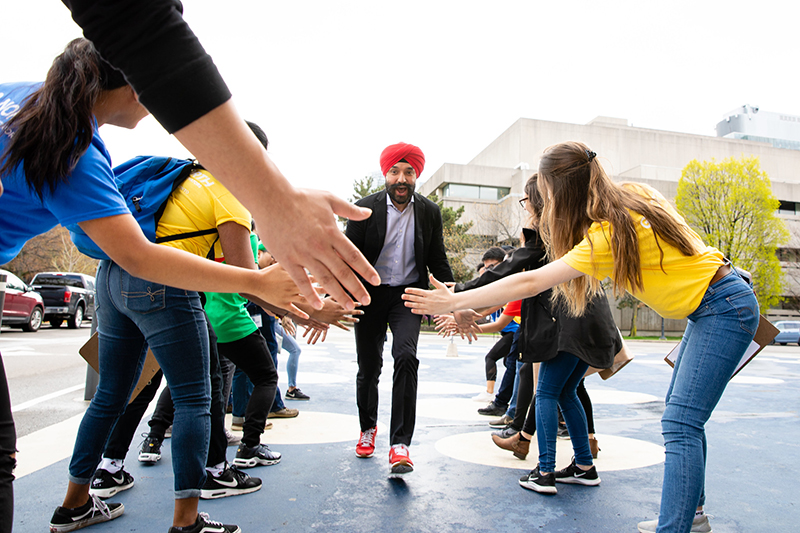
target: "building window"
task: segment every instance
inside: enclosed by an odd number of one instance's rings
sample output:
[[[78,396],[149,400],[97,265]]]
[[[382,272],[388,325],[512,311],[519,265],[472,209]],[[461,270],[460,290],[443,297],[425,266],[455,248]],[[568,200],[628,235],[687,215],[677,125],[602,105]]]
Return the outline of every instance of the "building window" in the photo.
[[[443,197],[453,197],[471,199],[490,200],[497,201],[510,194],[510,188],[504,187],[497,187],[457,184],[446,184],[443,189]]]
[[[779,261],[784,262],[800,262],[800,249],[790,248],[778,248],[776,251]]]
[[[780,205],[778,210],[778,214],[785,215],[794,215],[797,213],[796,202],[784,201],[780,200]]]

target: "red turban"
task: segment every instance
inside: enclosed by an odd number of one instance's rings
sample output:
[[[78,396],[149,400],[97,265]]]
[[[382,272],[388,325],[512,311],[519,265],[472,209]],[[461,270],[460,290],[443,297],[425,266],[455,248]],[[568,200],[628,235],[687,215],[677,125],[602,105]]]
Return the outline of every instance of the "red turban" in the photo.
[[[403,142],[386,147],[383,151],[380,157],[380,163],[382,172],[384,177],[394,165],[401,160],[404,160],[415,170],[417,178],[421,175],[425,162],[425,158],[420,148]]]

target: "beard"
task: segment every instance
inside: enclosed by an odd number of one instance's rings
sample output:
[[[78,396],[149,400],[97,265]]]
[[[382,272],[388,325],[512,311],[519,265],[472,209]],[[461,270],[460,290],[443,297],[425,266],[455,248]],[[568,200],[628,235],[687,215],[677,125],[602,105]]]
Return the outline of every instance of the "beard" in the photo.
[[[413,196],[415,189],[415,185],[411,184],[404,184],[397,183],[386,186],[386,190],[393,202],[400,205],[408,203]],[[407,193],[402,196],[398,195],[398,189],[406,189]]]

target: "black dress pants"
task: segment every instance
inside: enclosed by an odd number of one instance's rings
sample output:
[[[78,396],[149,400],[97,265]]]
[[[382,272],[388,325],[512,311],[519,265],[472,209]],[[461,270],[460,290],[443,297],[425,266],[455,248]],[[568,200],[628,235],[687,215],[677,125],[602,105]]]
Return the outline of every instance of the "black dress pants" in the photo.
[[[383,350],[387,324],[391,330],[393,338],[392,353],[394,362],[390,432],[390,445],[401,444],[410,445],[415,427],[418,361],[416,354],[422,316],[413,314],[401,298],[406,286],[391,287],[387,286],[369,287],[371,304],[362,308],[364,313],[354,327],[358,362],[357,387],[356,396],[361,429],[365,431],[376,426],[378,417],[378,385],[383,363]]]

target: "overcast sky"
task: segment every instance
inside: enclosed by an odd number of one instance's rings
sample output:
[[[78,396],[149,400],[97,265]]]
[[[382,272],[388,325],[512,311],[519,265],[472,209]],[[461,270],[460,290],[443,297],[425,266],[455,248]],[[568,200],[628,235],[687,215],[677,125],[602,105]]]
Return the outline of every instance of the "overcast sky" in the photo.
[[[402,140],[422,147],[427,159],[423,180],[446,162],[466,163],[520,117],[584,124],[599,115],[625,118],[638,127],[714,135],[714,126],[727,112],[747,102],[768,111],[799,115],[797,44],[800,3],[783,1],[577,1],[368,1],[184,0],[184,15],[220,69],[243,116],[260,124],[270,137],[270,154],[284,174],[298,186],[328,189],[345,198],[351,194],[353,180],[379,169],[378,157],[383,147]],[[4,56],[0,68],[0,81],[42,80],[52,60],[80,32],[59,0],[21,0],[4,3],[2,10]],[[116,164],[138,154],[189,155],[149,117],[133,132],[107,126],[100,131]]]

